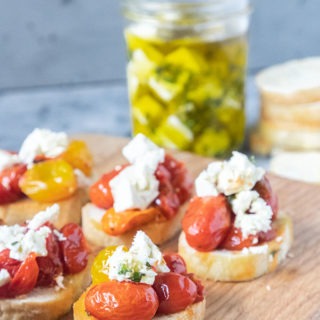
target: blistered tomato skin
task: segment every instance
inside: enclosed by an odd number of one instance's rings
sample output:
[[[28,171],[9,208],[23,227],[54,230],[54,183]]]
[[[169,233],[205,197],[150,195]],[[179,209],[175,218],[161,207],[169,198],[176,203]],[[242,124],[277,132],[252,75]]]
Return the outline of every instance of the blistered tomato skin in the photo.
[[[228,233],[231,225],[231,210],[226,197],[223,194],[218,196],[198,197],[193,198],[190,203],[182,223],[183,230],[185,233],[187,241],[189,245],[199,251],[207,252],[216,249],[224,239]]]
[[[186,264],[184,260],[179,254],[175,253],[165,253],[163,256],[164,259],[167,265],[171,272],[180,273],[178,274],[183,274],[187,272]]]
[[[105,174],[96,182],[90,187],[89,192],[89,196],[91,201],[97,206],[104,209],[108,209],[112,207],[114,202],[113,198],[109,184],[109,182],[123,170],[126,166],[122,166],[109,172]]]
[[[261,198],[263,198],[266,202],[271,208],[273,213],[272,219],[273,221],[276,219],[278,211],[278,198],[276,194],[272,189],[271,185],[267,177],[264,176],[261,180],[257,182],[254,188],[254,190],[258,192]]]
[[[252,246],[256,244],[258,244],[258,236],[250,235],[249,234],[247,238],[243,238],[242,234],[241,229],[232,226],[229,232],[223,242],[219,247],[222,249],[231,250],[242,250],[243,248],[247,248]]]
[[[159,307],[157,313],[162,314],[170,314],[174,313],[179,312],[186,309],[189,305],[193,304],[196,299],[197,295],[197,285],[187,276],[171,272],[166,273],[161,273],[157,275],[153,287],[158,295],[159,301]]]
[[[100,320],[150,320],[154,317],[159,305],[158,297],[155,291],[150,285],[138,283],[110,281],[93,286],[86,294],[85,305],[86,312]]]
[[[0,205],[10,203],[18,200],[24,196],[19,186],[19,182],[24,173],[26,172],[27,168],[25,164],[18,164],[5,169],[0,172]]]
[[[82,171],[86,176],[90,176],[91,174],[93,162],[93,158],[85,142],[80,140],[74,140],[69,143],[69,144],[66,150],[61,156],[61,158],[65,160],[74,168],[76,168]]]
[[[72,166],[62,159],[55,159],[38,163],[26,171],[19,184],[23,192],[30,198],[36,201],[43,202],[53,202],[62,200],[68,198],[73,195],[77,188],[77,182]]]
[[[83,270],[87,266],[89,253],[84,235],[80,226],[74,223],[69,223],[62,228],[60,232],[66,239],[60,242],[60,249],[62,253],[63,257],[63,261],[64,273],[69,274],[74,274],[79,272]]]
[[[109,246],[102,250],[101,250],[95,258],[91,268],[91,272],[92,282],[94,284],[96,284],[109,281],[109,278],[106,273],[103,272],[104,267],[106,264],[109,258],[114,252],[116,250],[117,246]]]

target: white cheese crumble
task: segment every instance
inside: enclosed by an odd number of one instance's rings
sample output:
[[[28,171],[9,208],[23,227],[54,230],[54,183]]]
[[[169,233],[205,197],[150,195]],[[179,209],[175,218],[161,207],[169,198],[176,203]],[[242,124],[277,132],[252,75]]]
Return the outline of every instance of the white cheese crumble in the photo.
[[[232,209],[236,216],[234,223],[235,227],[240,228],[242,232],[243,238],[247,238],[249,234],[250,235],[255,235],[261,231],[266,232],[271,229],[272,214],[272,210],[270,206],[262,199],[256,191],[241,191],[235,195],[235,198],[231,200]]]
[[[153,168],[150,168],[148,164],[144,161],[141,161],[127,167],[109,182],[114,201],[114,209],[117,213],[129,209],[146,209],[159,194],[159,182],[155,177]]]
[[[50,158],[58,156],[66,150],[69,143],[66,133],[62,132],[54,132],[50,130],[35,128],[27,137],[24,141],[21,147],[19,154],[20,159],[24,162],[28,164],[32,164],[34,159],[38,155],[43,155]]]
[[[55,290],[55,291],[59,291],[60,290],[65,289],[64,282],[63,284],[64,279],[63,275],[59,274],[61,275],[59,275],[54,279],[56,283]]]
[[[265,173],[265,169],[256,166],[249,160],[247,156],[241,153],[234,151],[232,156],[228,161],[218,162],[214,162],[209,165],[207,169],[202,172],[195,181],[196,192],[199,197],[208,196],[215,196],[221,193],[225,194],[227,196],[246,190],[252,189],[257,182],[262,179]]]
[[[54,222],[59,214],[60,210],[60,208],[58,204],[53,204],[53,205],[38,213],[28,222],[28,228],[31,229],[35,230],[47,222]]]
[[[138,231],[135,237],[132,245],[129,251],[124,251],[122,246],[118,247],[113,254],[108,260],[104,271],[108,276],[111,279],[119,281],[131,281],[149,284],[152,285],[158,272],[168,272],[170,271],[165,262],[159,249],[144,232]]]
[[[55,203],[53,206],[49,207],[45,210],[40,212],[29,222],[27,226],[14,225],[10,226],[5,226],[7,225],[0,226],[0,252],[6,249],[10,249],[10,257],[23,262],[28,256],[32,252],[39,256],[47,256],[46,240],[51,232],[51,229],[42,225],[48,222],[54,220],[59,212],[59,206]]]
[[[75,170],[74,168],[74,173],[76,177],[77,181],[77,186],[80,188],[88,188],[92,183],[92,179],[86,176],[81,170],[76,168]]]
[[[0,171],[1,171],[7,168],[11,167],[16,164],[21,162],[18,155],[16,154],[11,154],[11,153],[4,150],[0,150]]]
[[[9,281],[10,283],[11,278],[9,272],[5,269],[0,269],[0,287],[1,287],[8,283]]]
[[[156,166],[160,163],[164,161],[165,153],[164,149],[160,148],[145,136],[140,133],[135,136],[123,149],[122,152],[124,156],[130,163],[134,163],[142,159],[148,155],[153,162],[157,162]]]

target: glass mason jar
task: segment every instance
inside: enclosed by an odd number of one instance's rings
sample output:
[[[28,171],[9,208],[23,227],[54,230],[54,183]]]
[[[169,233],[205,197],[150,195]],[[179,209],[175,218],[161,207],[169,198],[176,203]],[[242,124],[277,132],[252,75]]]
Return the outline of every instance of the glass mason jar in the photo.
[[[248,0],[206,0],[199,1],[123,0],[123,13],[126,18],[125,36],[128,52],[127,78],[131,108],[133,134],[143,133],[156,143],[164,147],[185,150],[208,156],[228,156],[231,151],[240,147],[243,141],[245,128],[244,91],[247,57],[247,34],[250,10]]]

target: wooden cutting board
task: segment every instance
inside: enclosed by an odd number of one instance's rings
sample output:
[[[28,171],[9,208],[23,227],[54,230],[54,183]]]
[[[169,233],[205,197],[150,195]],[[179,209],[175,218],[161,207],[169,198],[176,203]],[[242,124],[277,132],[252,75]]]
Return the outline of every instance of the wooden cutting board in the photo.
[[[320,319],[320,186],[312,185],[285,179],[270,174],[270,179],[274,189],[278,194],[281,209],[285,211],[292,217],[294,224],[294,244],[286,261],[274,272],[255,280],[242,283],[235,283],[205,282],[207,303],[206,320],[221,319],[278,319]],[[121,153],[121,148],[129,141],[124,138],[118,138],[99,135],[76,135],[87,142],[95,156],[96,175],[111,169],[116,165],[126,162]],[[174,152],[175,156],[185,162],[194,177],[212,160],[187,153]],[[162,247],[163,250],[170,249],[177,250],[177,237]]]

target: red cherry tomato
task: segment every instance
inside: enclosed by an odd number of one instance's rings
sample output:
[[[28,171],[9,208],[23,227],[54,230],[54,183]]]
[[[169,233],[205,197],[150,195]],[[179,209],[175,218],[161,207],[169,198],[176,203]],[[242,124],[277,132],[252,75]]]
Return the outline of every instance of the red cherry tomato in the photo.
[[[277,234],[276,230],[273,228],[268,231],[266,232],[260,232],[258,233],[259,243],[271,241],[276,238]]]
[[[196,279],[192,273],[187,274],[185,275],[196,284],[197,288],[197,295],[195,300],[194,303],[202,301],[204,298],[204,287],[201,282],[200,280]]]
[[[231,225],[231,210],[226,197],[223,194],[215,197],[212,196],[208,197],[196,197],[191,200],[185,216],[182,223],[182,226],[186,236],[187,241],[189,245],[199,251],[205,251],[203,252],[211,251],[218,247],[228,233]]]
[[[5,169],[0,172],[0,205],[10,203],[16,201],[24,196],[19,186],[19,182],[24,173],[26,172],[27,168],[25,164],[17,164],[13,166]]]
[[[89,196],[92,202],[97,206],[101,208],[108,209],[112,207],[114,202],[113,198],[109,184],[110,180],[111,180],[121,172],[126,166],[127,165],[124,165],[109,172],[105,174],[96,182],[90,187],[89,192]]]
[[[267,177],[264,176],[261,180],[257,182],[254,188],[259,194],[266,202],[271,208],[273,213],[272,219],[273,221],[276,219],[278,211],[278,199],[277,195],[273,192],[271,185]]]
[[[37,257],[37,261],[39,268],[39,275],[37,281],[37,286],[47,286],[54,285],[56,276],[62,273],[63,269],[61,258],[61,253],[59,244],[57,236],[53,232],[49,234],[46,240],[46,246],[48,254],[47,256]],[[53,227],[50,228],[53,230]]]
[[[31,291],[35,286],[38,278],[39,268],[36,259],[36,255],[32,252],[21,265],[10,282],[8,288],[8,297],[14,297],[20,295],[25,294]]]
[[[0,269],[6,269],[9,273],[12,278],[19,268],[21,264],[21,261],[14,259],[10,258],[10,250],[8,249],[6,249],[0,252]]]
[[[159,303],[157,295],[154,289],[150,285],[137,283],[111,281],[109,282],[105,282],[94,286],[88,291],[85,300],[85,308],[88,313],[100,320],[106,320],[110,319],[115,320],[151,320],[154,316],[158,308]]]
[[[77,224],[73,223],[69,223],[63,227],[60,232],[67,239],[60,241],[60,249],[62,253],[63,258],[63,262],[64,272],[67,274],[74,274],[79,272],[83,270],[87,265],[89,252],[88,251],[86,241],[81,228]]]
[[[172,177],[171,182],[174,188],[175,193],[177,194],[181,204],[188,200],[191,196],[193,185],[193,180],[191,176],[188,172],[184,164],[167,153],[165,157],[164,165],[168,170],[170,172]]]
[[[183,310],[194,302],[197,296],[197,287],[195,283],[190,279],[187,276],[171,272],[166,273],[161,273],[157,275],[154,283],[153,287],[157,294],[159,299],[159,307],[157,312],[161,314],[170,314],[178,312]]]
[[[250,247],[256,244],[258,244],[258,236],[250,235],[248,235],[248,237],[244,239],[241,230],[242,229],[236,228],[233,224],[229,232],[223,242],[220,246],[220,248],[230,250],[241,250],[244,248]]]
[[[163,256],[164,259],[167,265],[171,272],[180,273],[178,274],[183,274],[187,272],[186,264],[184,260],[179,254],[175,253],[165,253]]]

